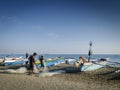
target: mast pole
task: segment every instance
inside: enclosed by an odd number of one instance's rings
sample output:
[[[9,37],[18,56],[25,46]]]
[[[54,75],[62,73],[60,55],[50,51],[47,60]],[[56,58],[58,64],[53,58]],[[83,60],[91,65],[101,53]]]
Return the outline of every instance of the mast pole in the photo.
[[[93,42],[91,41],[90,40],[89,45],[90,45],[88,55],[88,61],[89,63],[91,58],[92,52],[92,50],[91,50]]]

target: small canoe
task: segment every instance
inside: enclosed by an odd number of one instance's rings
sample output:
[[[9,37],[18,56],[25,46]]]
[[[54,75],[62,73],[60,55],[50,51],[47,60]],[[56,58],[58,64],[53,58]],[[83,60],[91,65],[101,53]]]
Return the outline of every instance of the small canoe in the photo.
[[[50,58],[46,60],[45,59],[45,63],[51,62],[61,59],[63,57],[57,57],[53,58]],[[36,59],[35,64],[40,64],[40,62],[41,61],[37,60]]]
[[[63,57],[59,57],[53,60],[51,60],[44,62],[45,66],[48,67],[57,65],[61,63],[65,63],[65,61]],[[40,62],[38,65],[37,63],[37,67],[40,68],[41,66]]]
[[[19,65],[23,65],[29,60],[27,59],[22,59],[20,60],[6,60],[3,64],[6,66],[10,66]]]
[[[98,69],[106,66],[108,62],[109,58],[104,58],[94,61],[89,62],[85,62],[83,66],[80,66],[80,70],[83,71],[90,71]]]

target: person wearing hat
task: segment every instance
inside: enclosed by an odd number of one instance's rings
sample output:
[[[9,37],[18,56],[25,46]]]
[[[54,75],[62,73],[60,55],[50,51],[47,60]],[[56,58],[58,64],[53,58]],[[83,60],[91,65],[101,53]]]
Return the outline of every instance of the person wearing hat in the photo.
[[[34,72],[33,73],[34,69],[35,60],[35,56],[38,54],[36,53],[32,53],[34,54],[30,56],[29,59],[29,74],[33,74]]]

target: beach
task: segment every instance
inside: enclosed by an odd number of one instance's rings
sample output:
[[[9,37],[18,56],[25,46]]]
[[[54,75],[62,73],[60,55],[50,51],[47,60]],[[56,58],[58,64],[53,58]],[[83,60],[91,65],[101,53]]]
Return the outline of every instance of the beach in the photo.
[[[70,72],[58,74],[55,74],[51,76],[48,75],[44,76],[45,77],[35,74],[33,76],[26,74],[28,73],[18,74],[14,74],[6,73],[5,70],[8,69],[14,69],[19,67],[10,67],[0,66],[0,89],[3,90],[119,90],[120,86],[120,71],[119,73],[115,73],[116,70],[120,70],[119,66],[118,68],[109,67],[103,68],[97,70],[84,72]],[[72,67],[72,65],[65,64],[61,64],[59,65],[47,68],[49,72],[50,71],[51,72],[55,70],[70,70]]]

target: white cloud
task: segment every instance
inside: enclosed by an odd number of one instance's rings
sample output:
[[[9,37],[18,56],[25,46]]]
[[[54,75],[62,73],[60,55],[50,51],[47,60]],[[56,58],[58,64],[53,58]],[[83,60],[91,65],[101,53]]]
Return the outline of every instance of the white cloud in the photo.
[[[48,33],[48,36],[51,37],[58,38],[60,36],[58,34],[54,33]]]
[[[3,20],[16,21],[17,20],[17,16],[1,16],[0,18]]]

